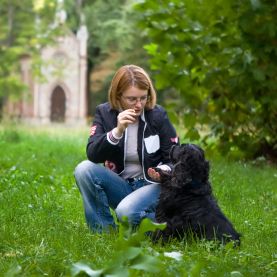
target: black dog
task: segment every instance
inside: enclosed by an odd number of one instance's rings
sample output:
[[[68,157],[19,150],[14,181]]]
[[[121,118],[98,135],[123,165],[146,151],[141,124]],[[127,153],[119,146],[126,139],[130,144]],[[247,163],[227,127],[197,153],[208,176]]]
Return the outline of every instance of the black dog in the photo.
[[[191,236],[198,239],[217,240],[223,243],[230,241],[235,241],[235,245],[240,245],[240,236],[219,208],[213,195],[211,186],[209,182],[209,162],[205,160],[204,151],[196,145],[192,144],[183,144],[180,146],[173,146],[170,152],[170,159],[173,164],[173,168],[170,174],[163,171],[159,171],[161,176],[161,192],[156,211],[156,219],[158,223],[166,222],[167,226],[164,230],[155,232],[152,237],[154,241],[161,239],[165,242],[174,237],[180,239]]]

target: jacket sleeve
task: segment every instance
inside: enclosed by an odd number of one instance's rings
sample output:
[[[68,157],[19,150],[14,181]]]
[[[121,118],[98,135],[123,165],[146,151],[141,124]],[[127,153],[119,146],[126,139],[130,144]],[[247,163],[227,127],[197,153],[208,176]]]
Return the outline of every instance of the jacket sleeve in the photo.
[[[101,163],[107,160],[113,160],[112,158],[118,150],[118,146],[113,144],[109,142],[107,137],[109,133],[113,127],[112,127],[111,123],[107,127],[107,121],[104,117],[105,112],[104,112],[99,105],[96,109],[96,111],[92,126],[91,127],[90,137],[89,137],[87,146],[86,150],[87,156],[89,160],[95,163]]]

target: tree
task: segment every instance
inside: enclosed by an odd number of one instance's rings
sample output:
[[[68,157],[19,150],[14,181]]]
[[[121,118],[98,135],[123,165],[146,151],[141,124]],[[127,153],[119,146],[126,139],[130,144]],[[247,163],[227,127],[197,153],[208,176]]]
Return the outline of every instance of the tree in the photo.
[[[76,33],[81,24],[87,24],[89,34],[88,47],[88,74],[90,74],[96,64],[100,63],[104,59],[112,52],[116,52],[118,59],[114,61],[115,67],[120,63],[134,62],[138,60],[141,64],[145,63],[144,57],[146,53],[142,49],[142,42],[135,29],[133,24],[135,16],[132,13],[132,5],[135,0],[109,0],[105,1],[99,0],[92,1],[74,0],[59,1],[57,0],[24,0],[20,1],[12,0],[0,0],[0,115],[5,98],[13,96],[18,97],[23,93],[24,87],[21,82],[20,69],[20,58],[24,55],[28,55],[32,58],[34,75],[40,76],[41,62],[38,55],[40,50],[45,46],[55,42],[55,38],[64,31],[57,23],[61,9],[65,9],[67,16],[65,23],[66,26]]]
[[[151,68],[156,71],[156,85],[161,89],[171,89],[170,95],[175,94],[175,101],[171,101],[172,107],[185,116],[179,117],[187,129],[186,138],[194,139],[198,137],[199,126],[208,127],[208,134],[204,138],[206,142],[210,136],[215,136],[219,142],[219,146],[223,153],[239,151],[248,157],[256,157],[262,155],[277,159],[277,96],[276,91],[277,85],[276,78],[277,66],[276,62],[277,50],[277,42],[276,38],[277,28],[275,20],[277,16],[277,8],[274,0],[251,0],[247,1],[219,0],[212,1],[204,0],[191,1],[167,0],[160,1],[146,0],[139,3],[136,8],[142,14],[139,24],[145,31],[150,42],[145,47],[151,57]]]
[[[53,42],[54,37],[58,34],[58,26],[53,24],[55,21],[56,3],[50,0],[39,0],[35,1],[29,0],[23,0],[19,1],[15,0],[0,0],[0,113],[5,100],[8,96],[12,97],[21,94],[24,87],[21,82],[21,78],[19,74],[20,59],[23,55],[27,55],[33,58],[33,60],[37,62],[37,54],[42,47]],[[38,71],[35,62],[34,63],[33,71]]]
[[[135,26],[137,14],[133,9],[134,0],[108,0],[104,1],[100,0],[91,1],[73,0],[69,0],[65,2],[65,6],[68,16],[67,23],[71,30],[76,31],[81,22],[82,17],[88,29],[89,36],[88,45],[88,80],[95,67],[108,57],[115,57],[111,69],[114,70],[120,65],[128,63],[135,63],[147,68],[146,53],[143,47],[142,37]],[[108,76],[103,82],[101,90],[93,94],[93,98],[90,105],[90,111],[93,115],[96,105],[106,100],[107,96],[107,92],[112,76]]]
[[[67,24],[75,32],[78,28],[82,18],[88,29],[89,35],[88,48],[89,62],[92,67],[112,52],[116,52],[120,53],[125,51],[134,47],[135,34],[138,35],[133,29],[135,20],[134,19],[135,15],[132,12],[132,4],[136,1],[132,0],[106,0],[108,1],[97,0],[93,1],[69,0],[65,2],[65,7],[68,14]]]

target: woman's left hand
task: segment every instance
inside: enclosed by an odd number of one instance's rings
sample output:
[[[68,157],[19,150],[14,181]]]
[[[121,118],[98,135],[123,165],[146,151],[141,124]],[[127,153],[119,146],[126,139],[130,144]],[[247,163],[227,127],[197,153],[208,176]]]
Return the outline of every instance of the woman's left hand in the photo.
[[[110,161],[106,160],[104,163],[104,166],[114,172],[116,172],[116,167],[115,163],[114,163]]]

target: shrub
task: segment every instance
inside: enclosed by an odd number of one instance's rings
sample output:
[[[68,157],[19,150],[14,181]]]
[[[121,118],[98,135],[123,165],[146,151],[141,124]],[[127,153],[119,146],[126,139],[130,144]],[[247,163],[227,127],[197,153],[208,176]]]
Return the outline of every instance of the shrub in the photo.
[[[186,138],[195,138],[201,127],[209,127],[205,135],[205,142],[209,138],[214,137],[218,138],[220,150],[224,153],[237,150],[243,152],[244,156],[252,158],[262,155],[277,159],[277,95],[276,90],[277,86],[276,77],[277,66],[275,62],[277,54],[276,41],[277,26],[275,22],[277,8],[274,0],[263,1],[255,0],[248,1],[218,0],[212,2],[207,0],[189,1],[158,1],[150,0],[143,1],[135,6],[142,14],[139,26],[143,28],[150,41],[145,47],[151,57],[151,67],[156,73],[155,79],[157,88],[166,90],[167,96],[173,100],[168,101],[174,111],[178,111],[180,119],[187,129]]]

